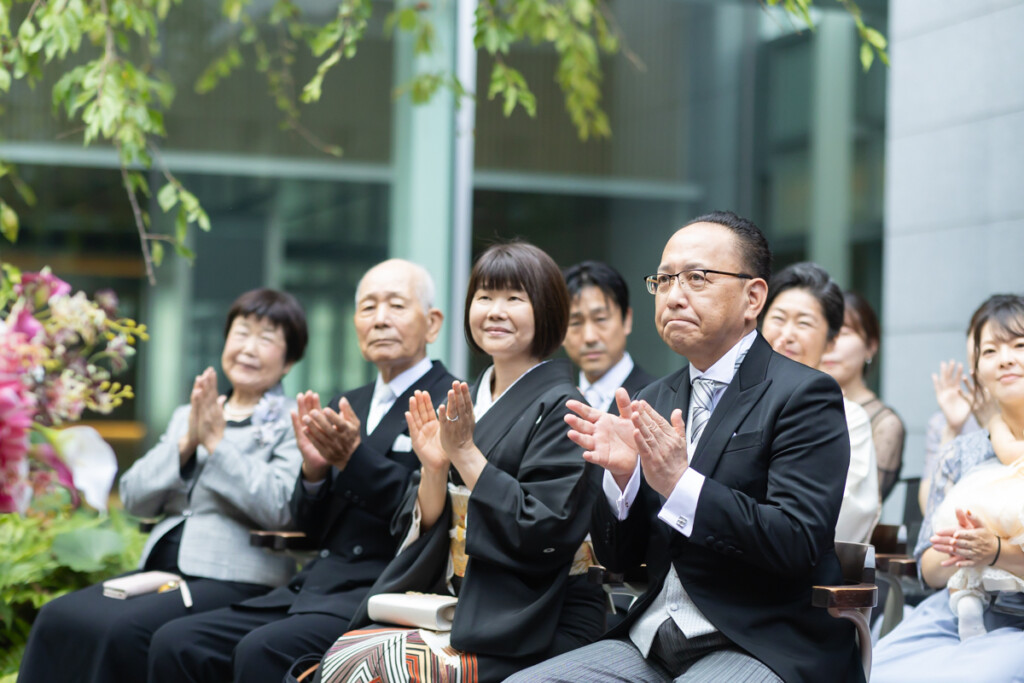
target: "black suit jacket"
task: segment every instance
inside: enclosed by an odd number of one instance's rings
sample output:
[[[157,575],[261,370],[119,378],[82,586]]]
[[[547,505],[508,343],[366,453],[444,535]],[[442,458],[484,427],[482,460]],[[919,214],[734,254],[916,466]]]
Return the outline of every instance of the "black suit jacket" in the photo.
[[[587,532],[592,504],[600,485],[600,470],[582,460],[581,449],[568,439],[564,419],[567,399],[581,400],[567,361],[552,361],[530,371],[503,395],[476,425],[474,441],[488,461],[473,490],[468,503],[466,550],[469,562],[461,584],[450,643],[461,651],[491,658],[479,667],[481,680],[493,678],[501,666],[495,659],[518,660],[506,673],[586,643],[600,635],[604,622],[603,592],[596,586],[588,585],[584,575],[569,577],[570,565]],[[433,527],[396,557],[369,594],[406,591],[445,592],[445,573],[448,561],[451,503]],[[418,489],[416,475],[400,514],[396,518],[396,528],[408,530]],[[370,624],[365,602],[351,622],[352,629]],[[461,483],[453,467],[452,479]]]
[[[650,374],[634,362],[634,367],[621,386],[626,389],[630,397],[634,397],[643,389],[648,385],[656,381],[656,377]],[[612,406],[617,410],[617,406],[613,400]]]
[[[413,472],[419,470],[419,462],[408,441],[396,449],[396,439],[409,433],[404,414],[414,390],[428,391],[435,405],[443,401],[455,378],[436,360],[431,369],[398,398],[370,435],[366,434],[365,427],[374,388],[373,382],[334,398],[329,405],[336,410],[342,396],[346,397],[361,422],[362,440],[344,469],[332,468],[329,478],[314,495],[306,491],[300,472],[291,502],[296,527],[318,540],[319,557],[305,566],[289,583],[263,596],[246,601],[240,606],[251,608],[288,608],[289,613],[315,612],[350,618],[370,587],[397,552],[398,541],[389,531],[391,519],[402,500]]]
[[[702,613],[727,637],[768,666],[789,683],[832,681],[864,681],[852,625],[811,606],[811,586],[843,582],[833,542],[849,461],[849,442],[841,393],[833,378],[775,353],[759,334],[734,378],[722,396],[691,459],[691,466],[706,477],[697,505],[689,538],[656,517],[665,500],[644,482],[627,519],[619,523],[606,501],[596,505],[592,532],[599,561],[621,571],[646,560],[651,586],[611,635],[623,636],[659,593],[672,562],[685,589]],[[650,385],[639,395],[667,418],[676,407],[687,413],[690,389],[688,366]]]

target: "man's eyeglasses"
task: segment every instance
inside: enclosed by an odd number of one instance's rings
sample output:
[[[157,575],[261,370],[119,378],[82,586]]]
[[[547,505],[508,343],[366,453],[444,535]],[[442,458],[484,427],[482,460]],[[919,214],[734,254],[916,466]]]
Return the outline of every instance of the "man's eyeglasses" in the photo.
[[[644,278],[647,290],[651,294],[666,293],[670,291],[674,282],[678,281],[680,285],[685,287],[694,292],[703,290],[707,284],[707,274],[711,273],[745,279],[754,279],[750,274],[734,273],[709,269],[691,269],[674,274],[657,273]]]

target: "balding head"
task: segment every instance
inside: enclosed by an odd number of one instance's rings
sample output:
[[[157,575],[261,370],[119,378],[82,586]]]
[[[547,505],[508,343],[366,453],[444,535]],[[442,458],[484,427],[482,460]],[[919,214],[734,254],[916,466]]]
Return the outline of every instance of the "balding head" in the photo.
[[[375,276],[380,270],[387,278],[396,273],[402,273],[411,276],[413,290],[425,313],[428,313],[433,308],[436,290],[432,276],[424,267],[418,264],[404,259],[395,258],[383,261],[367,271],[357,284],[355,299],[358,304],[363,286],[368,277]],[[404,280],[404,275],[398,277]]]
[[[442,312],[432,306],[434,287],[432,278],[422,266],[400,259],[390,259],[375,266],[366,272],[357,286],[354,322],[361,351],[365,358],[376,365],[386,383],[426,357],[426,345],[437,338],[443,319]]]

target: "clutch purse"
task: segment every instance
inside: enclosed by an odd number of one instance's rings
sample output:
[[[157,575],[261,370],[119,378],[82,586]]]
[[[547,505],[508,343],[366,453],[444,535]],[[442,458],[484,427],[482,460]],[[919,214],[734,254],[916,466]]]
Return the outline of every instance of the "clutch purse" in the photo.
[[[436,631],[450,631],[457,603],[457,597],[445,595],[416,593],[384,593],[371,596],[368,603],[368,615],[373,622],[393,624]]]
[[[109,580],[103,582],[103,596],[118,599],[126,599],[140,595],[177,589],[181,592],[182,599],[186,607],[191,607],[192,601],[186,582],[177,574],[159,571],[148,571]]]

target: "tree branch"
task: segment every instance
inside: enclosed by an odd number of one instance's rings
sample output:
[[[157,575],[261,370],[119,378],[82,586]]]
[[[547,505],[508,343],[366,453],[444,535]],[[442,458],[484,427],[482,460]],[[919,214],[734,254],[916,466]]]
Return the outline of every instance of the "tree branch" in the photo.
[[[155,285],[156,281],[151,254],[148,242],[149,236],[146,230],[141,208],[138,203],[134,188],[131,183],[126,166],[122,162],[121,167],[122,180],[132,208],[137,229],[139,236],[148,280],[151,286]],[[118,149],[119,157],[121,152],[120,145],[115,143]]]

